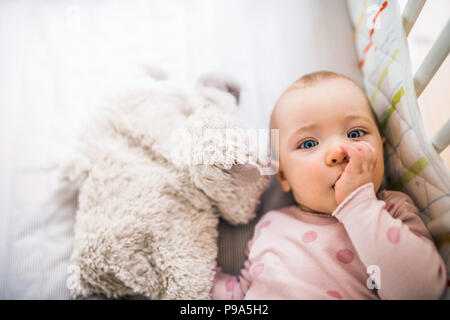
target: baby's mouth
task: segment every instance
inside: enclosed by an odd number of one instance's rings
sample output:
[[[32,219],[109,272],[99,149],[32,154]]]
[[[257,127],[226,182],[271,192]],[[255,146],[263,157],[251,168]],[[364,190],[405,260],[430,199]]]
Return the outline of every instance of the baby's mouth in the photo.
[[[335,190],[335,185],[337,181],[338,181],[341,176],[340,174],[339,176],[335,182],[332,186],[331,188],[332,188],[334,192]]]

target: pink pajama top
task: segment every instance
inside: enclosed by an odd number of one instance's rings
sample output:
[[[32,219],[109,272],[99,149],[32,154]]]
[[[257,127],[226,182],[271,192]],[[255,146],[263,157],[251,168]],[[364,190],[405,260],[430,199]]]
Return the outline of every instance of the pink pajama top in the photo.
[[[374,191],[373,183],[368,183],[353,191],[336,209],[331,215],[306,212],[295,205],[266,213],[255,226],[253,238],[248,242],[247,259],[243,268],[238,276],[227,275],[218,268],[211,293],[213,299],[419,299],[438,299],[446,288],[447,277],[445,265],[435,246],[427,229],[418,214],[418,210],[409,196],[402,192],[385,190],[378,193],[378,200]]]

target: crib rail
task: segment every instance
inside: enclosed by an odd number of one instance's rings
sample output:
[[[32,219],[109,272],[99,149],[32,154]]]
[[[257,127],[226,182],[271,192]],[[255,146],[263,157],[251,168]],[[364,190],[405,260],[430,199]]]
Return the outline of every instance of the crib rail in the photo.
[[[441,32],[419,67],[414,76],[414,86],[417,99],[420,96],[434,75],[445,60],[449,53],[450,49],[450,19]],[[403,25],[406,35],[409,34],[426,1],[427,0],[409,0],[406,5],[402,15]],[[433,146],[438,153],[441,153],[450,143],[450,119],[448,119],[446,123],[439,129],[432,139]]]
[[[440,153],[450,144],[450,119],[448,119],[445,124],[441,127],[433,137],[432,140],[433,145],[437,152]]]
[[[419,97],[440,66],[444,61],[448,54],[450,50],[450,21],[448,21],[446,25],[439,35],[437,39],[428,53],[420,66],[417,71],[414,77],[414,84],[417,98]]]
[[[407,37],[413,26],[423,7],[426,1],[427,0],[409,0],[406,5],[403,14],[402,13],[403,19],[403,27]]]

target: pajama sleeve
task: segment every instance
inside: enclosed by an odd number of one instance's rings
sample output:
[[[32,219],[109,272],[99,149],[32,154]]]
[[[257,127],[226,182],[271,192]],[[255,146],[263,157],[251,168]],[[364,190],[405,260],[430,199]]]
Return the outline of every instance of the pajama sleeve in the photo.
[[[211,290],[211,296],[212,300],[242,300],[250,285],[250,280],[251,282],[249,271],[250,263],[248,259],[244,262],[244,268],[242,268],[238,276],[230,275],[223,272],[219,266],[216,270],[216,273],[212,289]],[[252,241],[251,239],[248,243],[246,252],[247,258],[248,256]]]
[[[336,209],[333,214],[344,226],[361,260],[364,264],[375,281],[374,286],[378,290],[378,294],[381,299],[438,299],[444,291],[447,279],[445,265],[434,244],[428,230],[418,215],[418,209],[408,195],[397,191],[383,191],[379,193],[380,201],[376,197],[373,183],[368,183],[353,191]]]

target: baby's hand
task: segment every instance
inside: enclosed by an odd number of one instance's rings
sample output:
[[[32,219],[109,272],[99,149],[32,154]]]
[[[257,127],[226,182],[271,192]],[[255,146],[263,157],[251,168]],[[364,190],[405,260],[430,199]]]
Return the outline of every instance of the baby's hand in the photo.
[[[357,188],[365,184],[373,181],[374,170],[377,160],[377,152],[375,148],[365,141],[358,141],[358,142],[342,144],[340,147],[349,156],[350,160],[341,176],[337,181],[335,185],[335,198],[338,205]]]

